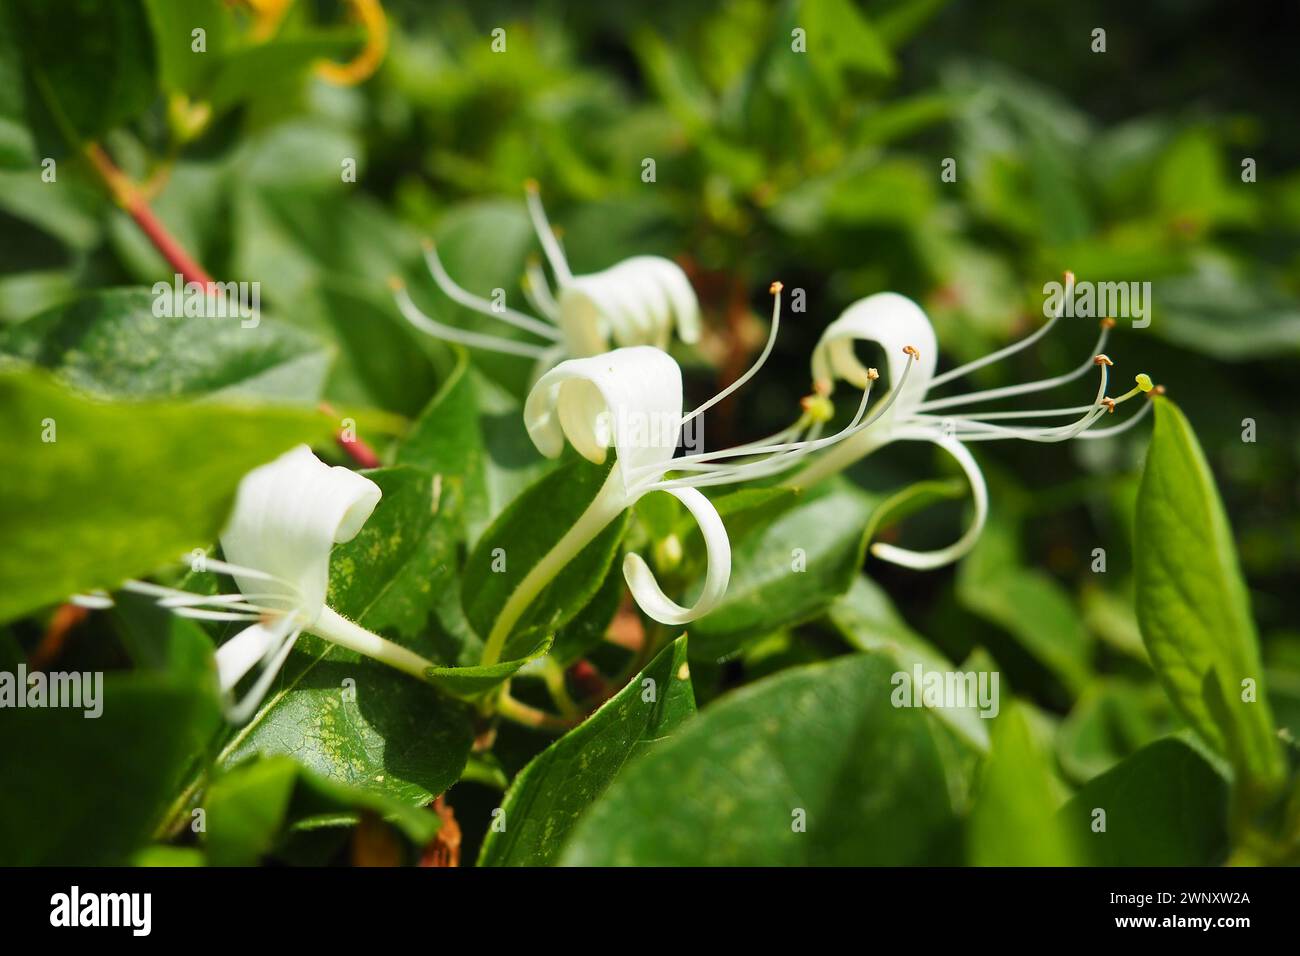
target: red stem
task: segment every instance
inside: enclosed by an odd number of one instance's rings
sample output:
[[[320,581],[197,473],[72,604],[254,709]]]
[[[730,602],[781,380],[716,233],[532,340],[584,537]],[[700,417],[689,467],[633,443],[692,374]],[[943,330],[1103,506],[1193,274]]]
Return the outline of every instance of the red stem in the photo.
[[[109,191],[114,201],[128,213],[157,250],[186,283],[195,282],[206,286],[214,281],[206,271],[181,245],[152,211],[144,194],[115,164],[99,143],[90,143],[85,148],[85,155]],[[377,468],[380,464],[378,456],[365,442],[358,438],[347,440],[341,428],[336,431],[336,441],[340,448],[362,468]],[[333,411],[324,406],[331,415]]]
[[[180,273],[186,282],[197,282],[205,285],[213,281],[209,274],[190,256],[154,214],[143,194],[113,162],[104,149],[96,142],[85,147],[86,156],[116,202],[130,215],[154,246],[176,272]]]

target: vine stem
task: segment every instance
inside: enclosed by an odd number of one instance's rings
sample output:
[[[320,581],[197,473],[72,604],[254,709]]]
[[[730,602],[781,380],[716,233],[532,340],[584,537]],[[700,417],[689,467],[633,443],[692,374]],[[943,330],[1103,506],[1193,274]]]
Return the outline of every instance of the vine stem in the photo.
[[[147,191],[136,184],[117,166],[104,148],[97,141],[84,145],[83,151],[91,167],[115,203],[129,215],[155,248],[186,283],[196,283],[206,286],[214,282],[213,278],[181,244],[156,215],[149,205]],[[379,468],[380,459],[369,445],[358,437],[345,438],[343,428],[338,428],[335,435],[336,444],[361,468]]]
[[[533,707],[518,700],[510,695],[506,688],[496,698],[496,710],[500,717],[535,729],[565,732],[578,724],[579,720],[562,718]]]
[[[152,211],[142,191],[115,164],[99,143],[92,142],[85,145],[84,152],[92,167],[116,203],[131,216],[141,230],[174,270],[181,274],[186,282],[195,282],[206,285],[214,280],[181,245]]]

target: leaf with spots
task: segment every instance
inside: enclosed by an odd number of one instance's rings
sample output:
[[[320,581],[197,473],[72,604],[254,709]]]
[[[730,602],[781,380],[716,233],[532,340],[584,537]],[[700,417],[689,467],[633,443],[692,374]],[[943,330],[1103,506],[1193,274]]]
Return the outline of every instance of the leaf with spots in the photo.
[[[56,307],[20,323],[0,329],[0,353],[46,368],[76,388],[113,397],[160,397],[205,396],[223,399],[268,399],[312,403],[319,398],[334,354],[332,347],[299,330],[261,315],[255,325],[233,313],[223,318],[154,315],[154,293],[141,287],[97,292]]]
[[[603,467],[576,458],[555,469],[527,489],[503,511],[479,540],[463,569],[462,602],[467,617],[480,637],[490,634],[500,612],[530,572],[557,545],[595,499],[614,464],[612,457]],[[540,636],[550,636],[570,621],[597,595],[630,522],[631,510],[625,509],[557,572],[524,609],[507,640],[505,658],[525,656],[518,649],[535,647]]]
[[[507,828],[488,832],[480,854],[479,865],[546,865],[556,861],[567,837],[586,809],[606,790],[625,765],[658,744],[696,711],[687,660],[685,635],[663,650],[647,667],[581,725],[542,752],[517,775],[502,804]]]
[[[256,754],[287,754],[326,778],[413,804],[426,803],[457,780],[468,756],[472,734],[468,709],[429,686],[374,661],[305,634],[260,710],[223,750],[219,762],[230,767]],[[355,539],[335,548],[331,560],[330,604],[340,613],[417,652],[455,664],[469,636],[459,615],[458,586],[455,579],[458,516],[455,489],[422,469],[399,467],[367,473],[383,490],[383,499]]]

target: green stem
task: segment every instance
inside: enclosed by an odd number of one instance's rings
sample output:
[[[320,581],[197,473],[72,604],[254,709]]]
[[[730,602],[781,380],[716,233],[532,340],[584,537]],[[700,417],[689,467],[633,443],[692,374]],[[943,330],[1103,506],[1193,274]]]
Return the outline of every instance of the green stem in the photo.
[[[541,662],[541,669],[540,674],[556,707],[564,717],[572,719],[581,719],[582,712],[569,693],[567,687],[564,669],[560,665],[553,657],[547,656]]]
[[[431,661],[376,634],[345,618],[326,606],[309,631],[314,633],[340,646],[350,649],[401,671],[422,681],[429,681],[429,671],[436,666]]]
[[[497,712],[503,718],[534,729],[564,732],[575,726],[579,721],[560,717],[550,714],[519,701],[504,690],[497,696]]]
[[[486,642],[482,659],[482,665],[496,664],[500,659],[507,640],[524,612],[538,595],[563,569],[574,557],[631,504],[623,481],[620,465],[616,463],[592,502],[574,524],[561,538],[527,573],[509,597],[496,620]]]

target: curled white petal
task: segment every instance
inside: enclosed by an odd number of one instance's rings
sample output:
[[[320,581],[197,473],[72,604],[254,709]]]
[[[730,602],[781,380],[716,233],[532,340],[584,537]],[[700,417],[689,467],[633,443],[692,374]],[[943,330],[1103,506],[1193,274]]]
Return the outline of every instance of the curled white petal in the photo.
[[[596,273],[574,277],[561,285],[559,297],[559,323],[568,353],[573,356],[592,356],[605,351],[612,346],[625,347],[644,345],[667,348],[675,328],[679,338],[688,343],[698,342],[700,331],[698,300],[685,274],[672,260],[653,256],[636,256]]]
[[[591,358],[569,359],[541,377],[528,395],[523,413],[527,431],[540,452],[548,457],[559,457],[566,438],[582,456],[598,464],[604,461],[608,447],[615,447],[624,474],[655,472],[661,475],[674,455],[681,421],[683,394],[680,367],[666,352],[647,346],[618,349]]]
[[[247,474],[240,483],[233,512],[221,539],[224,555],[234,565],[258,569],[261,574],[254,581],[236,571],[235,577],[241,592],[286,590],[285,597],[310,623],[323,609],[328,583],[329,556],[333,545],[353,539],[380,501],[381,491],[374,482],[346,468],[326,466],[304,444]]]
[[[239,680],[260,660],[263,665],[252,686],[239,701],[225,707],[225,716],[233,724],[241,724],[247,721],[260,706],[271,684],[279,673],[302,632],[296,625],[293,617],[287,615],[269,627],[260,623],[250,626],[217,650],[218,671],[223,692],[228,694]],[[239,646],[227,653],[223,672],[222,652],[234,642],[240,642]],[[249,660],[251,653],[260,646],[264,652],[260,658]],[[240,675],[227,682],[242,667]]]
[[[980,536],[987,517],[988,507],[987,487],[978,464],[963,444],[954,438],[921,428],[904,428],[897,431],[892,437],[897,440],[918,440],[931,442],[947,451],[963,470],[971,489],[975,513],[970,526],[958,541],[946,548],[927,552],[913,551],[885,543],[876,543],[871,546],[871,553],[882,560],[913,569],[926,570],[937,568],[956,561],[971,551]]]
[[[716,607],[726,593],[731,567],[731,550],[726,529],[714,505],[696,488],[681,488],[666,491],[683,503],[697,521],[706,547],[707,570],[702,591],[695,604],[689,608],[683,607],[666,596],[645,561],[635,553],[625,555],[623,567],[624,575],[633,596],[643,611],[654,620],[671,625],[680,625],[700,618]]]
[[[921,308],[907,297],[891,292],[882,292],[867,297],[852,305],[825,329],[813,353],[812,366],[814,380],[832,387],[836,379],[844,379],[857,388],[866,388],[868,381],[868,370],[856,357],[853,346],[856,341],[874,341],[883,347],[891,389],[899,380],[909,360],[903,349],[909,345],[917,350],[916,365],[910,372],[904,392],[893,403],[892,417],[899,420],[907,419],[922,401],[934,375],[937,359],[937,342],[932,325]]]
[[[259,621],[247,627],[229,639],[216,650],[215,655],[220,689],[224,693],[231,691],[252,669],[259,662],[278,649],[278,642],[284,638],[279,630]]]

